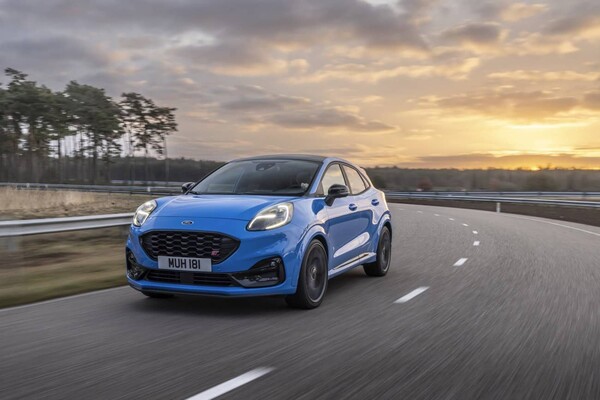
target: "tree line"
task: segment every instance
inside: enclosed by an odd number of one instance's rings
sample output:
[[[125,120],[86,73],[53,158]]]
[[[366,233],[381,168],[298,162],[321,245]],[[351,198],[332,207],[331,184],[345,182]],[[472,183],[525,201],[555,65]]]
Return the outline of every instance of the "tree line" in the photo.
[[[585,170],[562,168],[542,168],[536,171],[523,169],[498,169],[494,168],[461,170],[457,169],[407,169],[395,167],[366,168],[366,170],[375,186],[384,189],[404,191],[413,191],[417,190],[426,191],[525,191],[600,191],[600,170]]]
[[[54,91],[29,79],[27,74],[8,67],[4,72],[8,80],[7,86],[0,85],[0,181],[55,181],[64,182],[73,181],[91,183],[109,182],[113,179],[111,168],[117,158],[126,160],[126,174],[130,180],[149,178],[148,161],[150,157],[167,155],[166,137],[178,130],[175,115],[176,108],[159,106],[152,100],[135,92],[123,93],[118,101],[107,95],[103,89],[73,81],[69,82],[62,91]],[[136,165],[141,157],[143,165],[142,176],[133,176],[140,169]],[[168,161],[165,166],[168,178]]]

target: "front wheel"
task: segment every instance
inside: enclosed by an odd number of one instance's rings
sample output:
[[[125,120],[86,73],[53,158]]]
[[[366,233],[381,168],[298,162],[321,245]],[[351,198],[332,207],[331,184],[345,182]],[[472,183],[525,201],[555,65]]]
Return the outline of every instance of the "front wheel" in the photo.
[[[288,305],[295,308],[310,309],[316,308],[321,304],[327,288],[328,280],[328,272],[327,253],[322,243],[317,240],[313,240],[308,247],[303,260],[296,293],[285,298]]]
[[[381,231],[377,250],[377,254],[375,262],[363,265],[363,269],[368,276],[374,276],[378,277],[385,276],[388,272],[391,261],[391,234],[387,226],[384,226]]]

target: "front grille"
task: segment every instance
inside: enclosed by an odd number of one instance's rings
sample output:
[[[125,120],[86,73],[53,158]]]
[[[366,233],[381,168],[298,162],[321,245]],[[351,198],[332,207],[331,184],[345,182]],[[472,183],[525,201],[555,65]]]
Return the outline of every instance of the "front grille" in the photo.
[[[193,285],[225,286],[234,286],[235,282],[228,274],[197,272],[178,271],[162,270],[148,270],[146,277],[147,280],[156,282],[171,283],[177,283]]]
[[[152,259],[157,260],[158,256],[186,257],[197,258],[211,258],[213,263],[218,263],[224,260],[232,254],[237,248],[239,244],[239,240],[217,233],[186,231],[152,231],[145,234],[141,237],[141,242],[142,246],[146,252]]]

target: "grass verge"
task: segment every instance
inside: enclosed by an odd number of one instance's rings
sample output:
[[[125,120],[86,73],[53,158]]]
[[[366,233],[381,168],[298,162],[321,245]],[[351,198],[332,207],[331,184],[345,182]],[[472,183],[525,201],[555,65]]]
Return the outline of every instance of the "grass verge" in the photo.
[[[0,211],[0,219],[24,219],[106,214],[133,212],[139,205],[156,196],[140,195],[132,195],[120,193],[97,193],[70,191],[38,190],[20,190],[12,188],[0,188],[0,203],[2,207]]]
[[[127,284],[124,274],[124,247],[128,228],[120,227],[20,237],[0,238],[0,308],[24,304]]]

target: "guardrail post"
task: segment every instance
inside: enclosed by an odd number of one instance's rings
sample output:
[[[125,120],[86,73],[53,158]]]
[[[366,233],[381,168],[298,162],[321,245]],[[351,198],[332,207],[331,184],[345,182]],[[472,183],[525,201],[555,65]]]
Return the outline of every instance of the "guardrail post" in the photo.
[[[496,212],[499,213],[501,212],[501,204],[500,202],[496,202]]]

